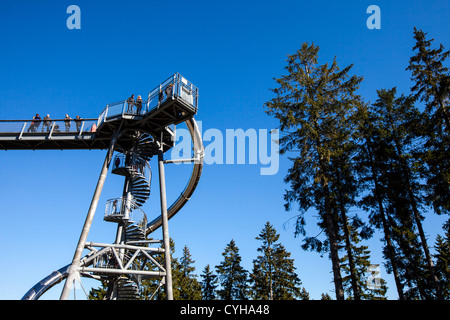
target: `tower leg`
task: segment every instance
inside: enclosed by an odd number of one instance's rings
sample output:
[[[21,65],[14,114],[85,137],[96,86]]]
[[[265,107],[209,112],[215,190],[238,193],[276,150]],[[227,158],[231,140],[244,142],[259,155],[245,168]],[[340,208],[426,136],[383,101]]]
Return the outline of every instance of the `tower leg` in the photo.
[[[98,203],[110,164],[111,162],[116,142],[117,132],[113,137],[110,144],[109,148],[104,161],[103,165],[93,197],[91,203],[79,240],[69,271],[63,290],[60,297],[60,300],[67,300],[71,289],[74,282],[79,276],[79,270],[81,257],[85,246],[86,241],[93,219]]]
[[[167,300],[173,300],[172,280],[171,265],[170,240],[169,236],[168,223],[167,206],[166,197],[165,174],[164,170],[163,155],[162,146],[158,153],[158,161],[159,175],[160,191],[161,211],[162,221],[163,241],[164,245],[165,267],[166,275],[165,280],[166,296]]]

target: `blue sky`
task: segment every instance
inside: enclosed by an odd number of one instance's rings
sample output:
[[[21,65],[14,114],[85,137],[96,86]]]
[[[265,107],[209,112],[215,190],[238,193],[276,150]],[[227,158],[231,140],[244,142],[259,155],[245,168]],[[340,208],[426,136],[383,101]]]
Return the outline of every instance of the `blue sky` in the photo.
[[[335,56],[340,67],[354,63],[353,74],[365,77],[359,92],[369,101],[376,100],[376,90],[396,86],[399,92],[407,93],[411,85],[409,72],[405,71],[414,43],[412,35],[414,25],[422,29],[448,49],[450,41],[448,23],[450,16],[450,1],[196,1],[23,1],[2,0],[0,8],[0,119],[28,119],[36,113],[49,114],[55,119],[78,114],[85,118],[96,118],[108,103],[124,99],[132,93],[145,95],[159,83],[175,72],[179,72],[200,89],[199,111],[196,119],[202,121],[203,131],[210,129],[273,129],[279,124],[264,113],[263,104],[272,98],[273,79],[284,73],[286,55],[294,53],[304,41],[320,45],[319,63],[331,62]],[[26,291],[48,274],[71,261],[100,171],[105,151],[0,151],[1,204],[3,229],[0,234],[1,266],[0,299],[20,299]],[[334,297],[330,259],[300,249],[301,240],[293,237],[293,223],[286,223],[296,212],[285,212],[283,207],[284,177],[289,166],[286,157],[281,157],[277,175],[260,176],[260,164],[206,165],[198,188],[189,202],[170,222],[169,231],[176,244],[176,256],[180,256],[184,245],[189,246],[199,275],[207,263],[214,266],[220,263],[225,246],[234,238],[240,250],[245,268],[250,271],[259,243],[255,238],[269,220],[281,236],[280,240],[291,253],[303,284],[315,300],[325,291]],[[116,225],[102,220],[106,200],[121,195],[123,178],[109,173],[88,241],[113,242]],[[186,183],[190,166],[166,166],[169,203],[175,199]],[[66,8],[73,3],[81,8],[81,30],[68,30]],[[368,30],[366,8],[374,3],[381,8],[381,30]],[[431,246],[445,218],[430,215],[424,226]],[[156,176],[150,201],[144,208],[149,218],[160,212]],[[380,237],[376,236],[369,242],[373,263],[382,264]],[[390,298],[397,299],[393,277],[382,270],[382,277],[388,281]],[[308,217],[307,233],[318,233],[312,211]],[[49,293],[49,298],[59,298],[59,293]],[[158,168],[151,162],[155,176]]]

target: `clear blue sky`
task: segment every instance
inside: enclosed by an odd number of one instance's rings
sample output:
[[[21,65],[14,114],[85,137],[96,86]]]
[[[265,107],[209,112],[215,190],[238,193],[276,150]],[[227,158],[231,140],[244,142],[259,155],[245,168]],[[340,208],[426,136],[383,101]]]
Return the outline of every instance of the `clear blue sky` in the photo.
[[[160,82],[178,71],[200,89],[199,111],[196,119],[202,121],[203,129],[216,128],[225,133],[226,129],[271,129],[279,125],[263,112],[263,103],[273,97],[269,89],[275,86],[273,79],[284,73],[286,55],[294,53],[303,42],[313,42],[320,46],[319,58],[321,63],[329,62],[336,56],[341,67],[354,63],[353,73],[365,77],[360,92],[369,102],[376,99],[376,90],[396,86],[399,92],[408,92],[411,85],[406,69],[414,42],[412,36],[414,25],[422,29],[448,49],[450,45],[449,1],[196,1],[28,1],[1,0],[0,8],[0,119],[30,119],[35,113],[50,114],[52,118],[63,118],[65,114],[96,118],[108,103],[126,98],[132,93],[145,95]],[[0,235],[1,264],[0,299],[18,299],[42,278],[71,261],[105,155],[103,151],[0,151],[0,165],[2,228]],[[260,164],[206,165],[199,186],[191,200],[170,222],[170,233],[176,244],[176,257],[181,256],[183,246],[189,246],[199,275],[207,263],[214,266],[220,263],[225,246],[233,239],[239,247],[245,269],[250,270],[260,244],[254,239],[269,220],[281,235],[280,241],[292,255],[300,278],[313,299],[319,299],[321,293],[327,292],[334,297],[330,259],[300,249],[301,240],[293,237],[293,223],[285,224],[296,212],[285,212],[283,207],[284,177],[290,162],[282,156],[278,173],[271,176],[260,176]],[[102,220],[106,200],[121,195],[123,178],[109,173],[88,241],[113,242],[116,225]],[[184,187],[190,167],[168,167],[166,171],[169,202],[173,201]],[[68,30],[66,8],[73,3],[81,8],[81,30]],[[374,3],[381,8],[381,30],[368,30],[366,8]],[[441,229],[443,218],[430,215],[424,225],[431,246]],[[159,200],[155,176],[151,200],[144,208],[150,218],[159,212]],[[373,263],[383,264],[378,234],[369,242]],[[397,299],[393,277],[382,270],[382,277],[388,281],[390,298]],[[317,230],[313,211],[308,221],[308,233],[315,234]],[[59,298],[59,293],[49,293],[49,298]],[[158,168],[152,163],[155,174]]]

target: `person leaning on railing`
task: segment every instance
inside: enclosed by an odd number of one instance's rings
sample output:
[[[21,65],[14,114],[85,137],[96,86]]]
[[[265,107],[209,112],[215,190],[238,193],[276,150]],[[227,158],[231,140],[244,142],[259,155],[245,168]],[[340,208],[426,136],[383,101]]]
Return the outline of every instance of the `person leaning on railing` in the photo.
[[[70,122],[71,118],[68,114],[66,114],[64,119],[65,125],[65,131],[68,132],[70,131],[71,121]]]
[[[82,121],[82,119],[78,114],[74,120],[75,124],[76,124],[76,128],[77,132],[79,132],[81,127]]]
[[[44,117],[43,121],[44,119],[43,123],[42,132],[44,132],[44,127],[46,127],[46,131],[48,132],[50,131],[51,123],[51,119],[49,114],[48,114]]]
[[[33,122],[32,120],[29,128],[28,128],[27,132],[36,132],[36,128],[38,128],[39,127],[41,118],[40,118],[39,114],[35,114],[37,115],[33,117]]]

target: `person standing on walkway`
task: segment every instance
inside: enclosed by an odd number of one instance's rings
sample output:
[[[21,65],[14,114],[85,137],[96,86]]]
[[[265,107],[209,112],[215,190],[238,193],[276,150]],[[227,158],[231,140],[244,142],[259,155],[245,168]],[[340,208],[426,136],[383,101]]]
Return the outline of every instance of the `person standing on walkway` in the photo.
[[[132,113],[132,110],[135,102],[134,95],[133,93],[127,100],[127,105],[128,105],[127,109],[127,113]]]
[[[41,118],[40,118],[39,114],[35,114],[37,115],[33,117],[33,121],[31,122],[30,126],[27,131],[28,132],[36,132],[36,129],[39,127]]]
[[[49,114],[48,114],[44,117],[43,121],[44,119],[43,123],[42,132],[44,132],[44,127],[46,127],[46,131],[49,132],[50,130],[51,123],[51,119]]]
[[[140,95],[137,97],[136,104],[136,110],[137,108],[136,112],[139,116],[142,108],[142,99]]]
[[[66,114],[64,119],[65,125],[65,131],[68,132],[70,131],[71,121],[70,121],[71,119],[68,114]]]
[[[82,118],[78,115],[77,115],[74,121],[76,125],[76,128],[77,132],[80,132],[80,130],[82,122]]]

